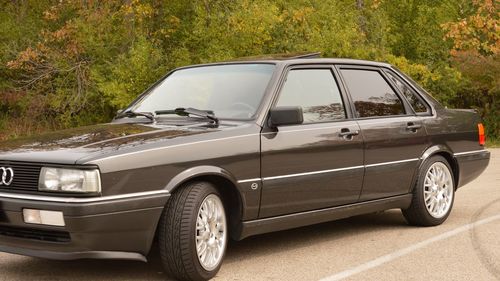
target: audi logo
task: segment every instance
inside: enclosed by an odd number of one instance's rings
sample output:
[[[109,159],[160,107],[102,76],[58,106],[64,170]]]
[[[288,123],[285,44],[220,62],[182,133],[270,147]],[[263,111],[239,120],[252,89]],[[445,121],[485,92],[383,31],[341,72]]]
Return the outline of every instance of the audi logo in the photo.
[[[10,168],[0,167],[0,186],[4,185],[7,186],[8,186],[13,182],[14,178],[14,172],[12,168]]]

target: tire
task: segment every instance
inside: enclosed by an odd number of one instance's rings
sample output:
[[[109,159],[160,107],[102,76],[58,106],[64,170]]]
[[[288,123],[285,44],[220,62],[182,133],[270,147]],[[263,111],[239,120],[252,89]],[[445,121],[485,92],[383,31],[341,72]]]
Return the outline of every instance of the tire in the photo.
[[[419,173],[415,188],[414,188],[412,201],[410,207],[402,210],[403,215],[410,225],[423,226],[434,226],[442,224],[447,218],[451,212],[453,206],[455,194],[455,184],[452,170],[449,164],[445,158],[437,155],[429,158],[423,165]]]
[[[160,252],[162,264],[168,276],[180,280],[207,280],[213,278],[221,267],[227,245],[228,233],[226,214],[219,192],[210,182],[191,182],[182,186],[172,194],[166,205],[160,220],[158,233]],[[204,249],[205,256],[200,255],[206,259],[199,258],[197,249]],[[214,254],[209,257],[209,253]]]

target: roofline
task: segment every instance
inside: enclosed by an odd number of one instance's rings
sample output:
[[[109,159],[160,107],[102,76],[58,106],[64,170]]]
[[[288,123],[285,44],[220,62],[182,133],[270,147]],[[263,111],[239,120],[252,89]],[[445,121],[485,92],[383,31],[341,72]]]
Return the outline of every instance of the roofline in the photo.
[[[380,62],[364,60],[353,59],[343,58],[294,58],[290,59],[270,59],[242,60],[238,60],[224,61],[208,63],[189,65],[176,68],[173,70],[178,70],[192,68],[208,66],[228,65],[241,64],[280,64],[284,65],[303,64],[334,64],[357,65],[373,66],[382,67],[392,67],[392,65],[386,62]]]
[[[390,63],[364,60],[353,59],[345,58],[308,58],[304,59],[293,59],[278,61],[286,64],[334,64],[355,65],[378,66],[381,67],[391,67]]]

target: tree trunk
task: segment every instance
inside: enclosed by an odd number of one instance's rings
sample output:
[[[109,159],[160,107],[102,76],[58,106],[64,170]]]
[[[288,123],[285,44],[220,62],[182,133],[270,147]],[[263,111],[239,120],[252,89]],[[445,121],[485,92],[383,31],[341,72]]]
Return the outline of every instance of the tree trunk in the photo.
[[[366,16],[365,18],[364,14],[364,0],[356,0],[356,6],[359,12],[359,23],[360,31],[365,35],[367,35]]]

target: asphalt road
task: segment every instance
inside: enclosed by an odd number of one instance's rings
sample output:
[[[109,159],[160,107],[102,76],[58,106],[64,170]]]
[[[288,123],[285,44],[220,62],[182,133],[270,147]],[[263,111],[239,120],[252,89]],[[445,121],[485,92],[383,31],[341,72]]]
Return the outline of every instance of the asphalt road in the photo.
[[[492,156],[490,165],[483,175],[475,181],[461,188],[456,195],[455,205],[449,219],[441,226],[429,228],[410,227],[406,224],[399,210],[393,210],[382,213],[360,216],[328,223],[254,237],[230,244],[225,262],[216,280],[337,280],[341,279],[354,280],[500,280],[500,149],[490,149]],[[0,280],[165,280],[157,253],[153,253],[149,263],[122,261],[104,261],[90,260],[66,262],[52,261],[0,253]]]

